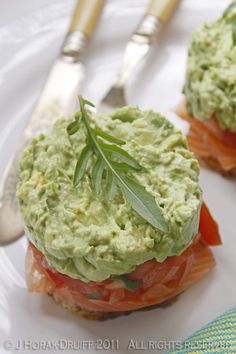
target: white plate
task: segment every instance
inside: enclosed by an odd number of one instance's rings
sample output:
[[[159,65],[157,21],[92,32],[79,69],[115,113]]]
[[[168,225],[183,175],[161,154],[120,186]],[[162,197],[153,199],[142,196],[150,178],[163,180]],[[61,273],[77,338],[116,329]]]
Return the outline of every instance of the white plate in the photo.
[[[236,294],[235,277],[236,269],[235,240],[236,220],[235,215],[236,183],[204,169],[200,178],[206,201],[219,223],[224,245],[214,250],[218,266],[204,279],[181,295],[177,302],[168,308],[136,313],[129,316],[102,323],[86,321],[64,310],[53,302],[49,297],[27,293],[24,278],[24,261],[26,240],[22,239],[8,247],[0,249],[0,342],[12,341],[12,346],[21,345],[20,353],[24,352],[33,353],[41,352],[36,348],[44,341],[56,342],[63,339],[75,341],[72,345],[85,345],[84,352],[96,352],[97,339],[119,340],[119,350],[113,350],[120,354],[128,351],[127,347],[131,339],[142,341],[145,346],[149,340],[166,342],[184,338],[225,310],[235,305]],[[2,0],[0,18],[0,105],[1,109],[0,122],[0,174],[1,174],[23,126],[33,107],[62,41],[74,1],[38,0],[34,2],[27,0]],[[215,19],[229,2],[222,0],[183,0],[176,14],[163,33],[160,44],[154,48],[148,60],[131,81],[128,88],[129,103],[164,111],[170,109],[178,102],[183,83],[188,41],[191,30],[203,22]],[[88,49],[86,58],[87,75],[83,90],[85,96],[97,103],[109,86],[119,65],[125,43],[137,24],[145,8],[146,1],[136,0],[109,0],[107,4],[96,33]],[[86,340],[91,340],[92,348],[86,349]],[[10,352],[15,353],[14,349],[5,350],[2,346],[1,353]],[[52,349],[45,352],[57,353],[62,351]],[[64,352],[71,353],[76,352],[67,348]],[[99,352],[112,352],[112,349]],[[166,352],[160,349],[159,353]]]

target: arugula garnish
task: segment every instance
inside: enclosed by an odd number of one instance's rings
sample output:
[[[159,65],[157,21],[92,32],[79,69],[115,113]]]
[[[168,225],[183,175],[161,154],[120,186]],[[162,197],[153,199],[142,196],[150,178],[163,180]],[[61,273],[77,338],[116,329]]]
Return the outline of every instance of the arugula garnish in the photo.
[[[123,195],[135,211],[150,224],[161,232],[165,233],[169,230],[163,216],[161,208],[157,205],[154,197],[146,189],[130,176],[130,172],[137,172],[143,170],[142,166],[126,151],[120,147],[125,144],[125,142],[99,129],[91,127],[90,122],[90,112],[84,107],[87,105],[94,107],[92,103],[84,99],[80,95],[79,99],[80,105],[80,114],[76,113],[75,120],[67,127],[68,135],[74,135],[80,128],[82,122],[86,129],[86,143],[77,161],[73,181],[76,188],[87,171],[88,161],[93,157],[97,157],[91,169],[91,176],[93,188],[97,196],[101,191],[102,179],[106,177],[106,193],[109,200],[113,200],[118,187]]]
[[[141,287],[142,285],[142,281],[137,279],[137,280],[128,279],[126,276],[122,275],[114,275],[110,277],[112,280],[121,282],[124,287],[128,290],[131,291],[135,291]]]
[[[102,293],[99,291],[96,292],[88,294],[85,294],[85,298],[86,297],[89,299],[100,299],[102,297]]]

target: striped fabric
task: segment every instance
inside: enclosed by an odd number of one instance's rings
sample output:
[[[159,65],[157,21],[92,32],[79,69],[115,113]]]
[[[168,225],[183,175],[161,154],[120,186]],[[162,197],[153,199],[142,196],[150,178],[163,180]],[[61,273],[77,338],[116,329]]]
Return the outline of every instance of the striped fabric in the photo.
[[[221,354],[230,353],[236,353],[236,307],[225,313],[214,321],[210,323],[195,333],[185,341],[181,343],[176,343],[176,349],[168,354],[182,353],[180,354],[189,353],[195,354],[208,353],[223,353]]]

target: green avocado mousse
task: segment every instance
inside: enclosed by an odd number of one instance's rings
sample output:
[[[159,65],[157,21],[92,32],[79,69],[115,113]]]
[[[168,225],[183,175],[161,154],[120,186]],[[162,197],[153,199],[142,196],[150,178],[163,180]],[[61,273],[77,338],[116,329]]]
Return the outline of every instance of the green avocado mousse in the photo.
[[[50,293],[58,301],[69,308],[78,310],[90,318],[92,312],[96,311],[96,318],[105,318],[107,314],[129,311],[163,302],[177,295],[196,279],[201,278],[214,264],[214,259],[207,246],[211,244],[212,240],[204,225],[210,220],[214,226],[215,244],[220,243],[217,227],[206,206],[202,207],[202,194],[199,184],[199,164],[188,149],[186,139],[181,132],[160,114],[153,111],[143,111],[134,107],[124,107],[109,114],[94,114],[91,110],[92,103],[80,97],[80,111],[71,118],[58,120],[48,135],[41,135],[33,140],[23,153],[20,165],[20,181],[17,188],[17,195],[27,234],[30,242],[27,258],[27,281],[29,290]],[[196,271],[202,258],[208,265],[201,271]],[[35,277],[35,269],[42,275]]]
[[[192,32],[189,49],[184,90],[185,100],[178,110],[181,117],[188,120],[191,126],[189,134],[189,146],[192,151],[209,165],[223,173],[236,174],[236,1],[233,1],[230,5],[217,20],[209,24],[204,24]]]

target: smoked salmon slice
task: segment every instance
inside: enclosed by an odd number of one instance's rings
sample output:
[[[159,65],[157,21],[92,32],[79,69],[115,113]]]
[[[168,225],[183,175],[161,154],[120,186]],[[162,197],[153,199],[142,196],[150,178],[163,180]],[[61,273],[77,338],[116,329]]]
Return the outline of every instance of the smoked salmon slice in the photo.
[[[153,283],[148,288],[141,292],[137,292],[133,298],[129,298],[125,297],[125,291],[117,289],[109,299],[89,299],[79,291],[66,285],[57,285],[49,278],[42,265],[38,262],[30,245],[27,254],[27,285],[29,290],[34,292],[47,293],[54,296],[55,300],[60,302],[66,307],[73,309],[81,308],[92,311],[109,312],[119,312],[135,310],[159,304],[174,297],[202,278],[211,269],[215,266],[215,260],[209,248],[200,242],[190,247],[191,251],[188,251],[191,257],[185,256],[187,263],[183,262],[179,269],[179,274],[175,271],[169,274],[169,277],[165,275],[164,280]],[[151,260],[143,273],[153,270]],[[179,257],[173,257],[172,268],[177,266],[177,262],[174,266],[175,260]],[[184,280],[181,283],[180,279]]]
[[[227,142],[225,138],[227,135],[225,131],[221,129],[216,119],[212,118],[204,121],[200,121],[189,115],[186,110],[186,103],[184,99],[177,108],[176,113],[182,118],[190,123],[190,127],[188,135],[188,141],[191,152],[192,151],[199,157],[212,157],[216,159],[219,163],[223,170],[228,171],[233,170],[236,166],[236,147],[233,147],[232,140],[233,133],[231,133],[231,144],[227,144]],[[236,142],[236,133],[235,135],[235,144]]]
[[[25,261],[26,275],[26,279],[27,287],[29,292],[48,293],[52,294],[55,289],[55,283],[52,282],[47,275],[43,270],[43,268],[39,262],[35,259],[32,247],[28,247],[27,249]]]

